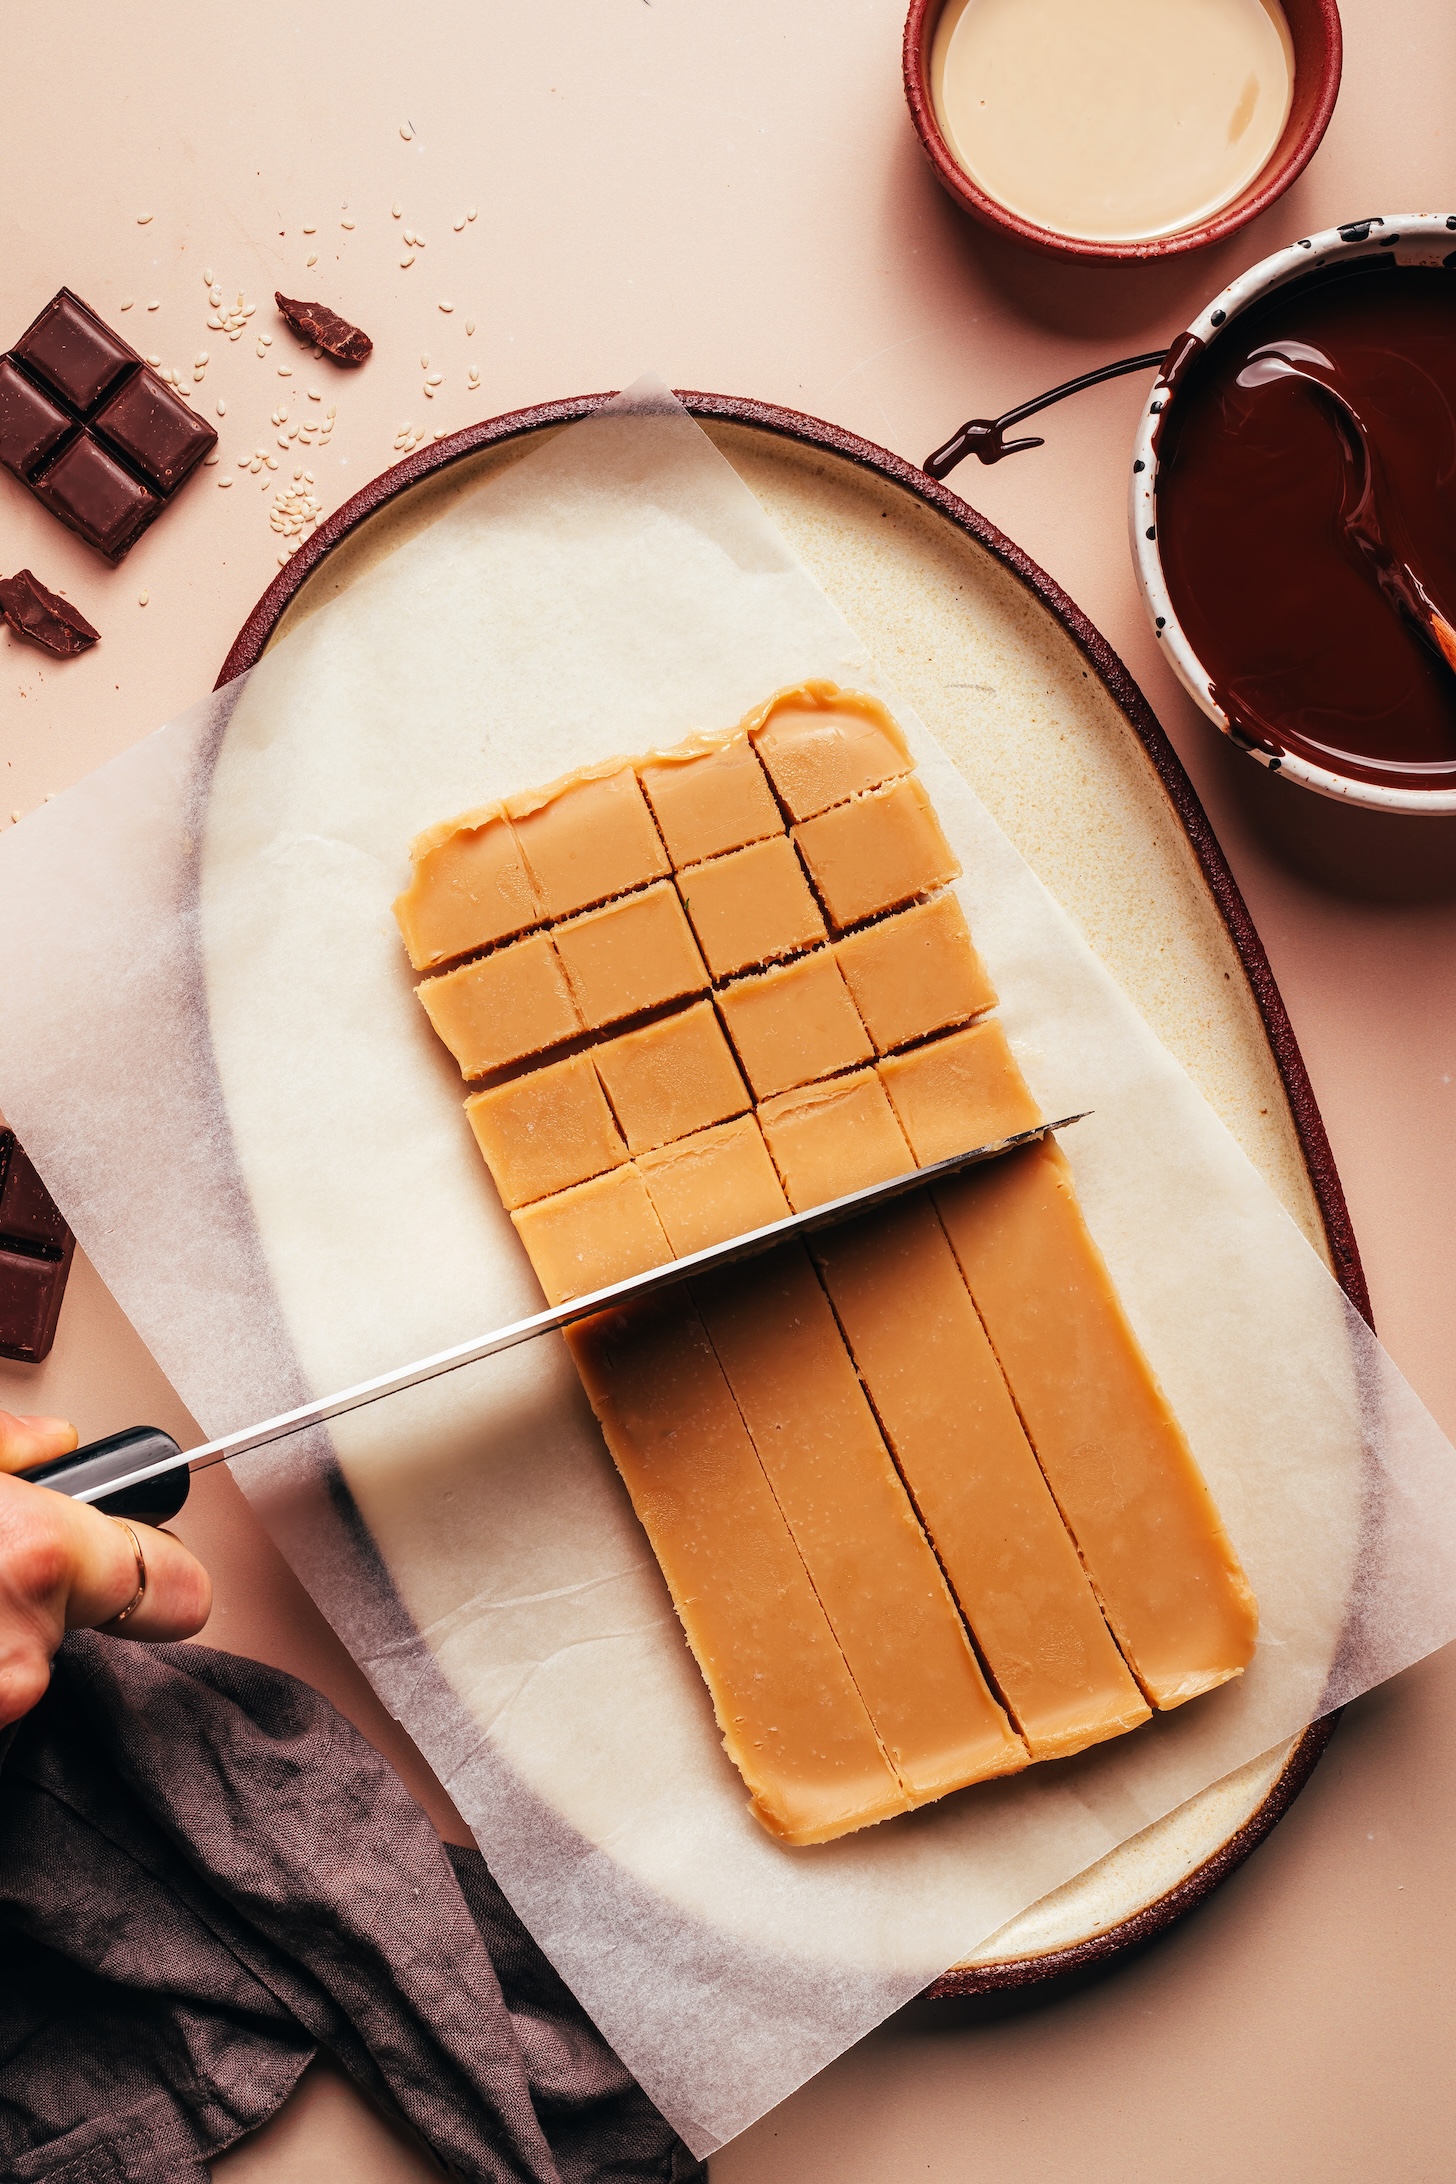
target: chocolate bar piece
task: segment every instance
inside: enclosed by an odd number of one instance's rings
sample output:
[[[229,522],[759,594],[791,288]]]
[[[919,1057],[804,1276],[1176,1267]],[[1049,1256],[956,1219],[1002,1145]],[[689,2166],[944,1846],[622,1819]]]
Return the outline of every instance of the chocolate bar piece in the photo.
[[[0,1129],[0,1357],[31,1363],[42,1362],[52,1346],[75,1247],[73,1235],[11,1130]]]
[[[59,657],[73,657],[99,640],[99,633],[73,605],[44,586],[28,568],[9,578],[0,578],[0,613],[13,631]]]
[[[0,363],[0,459],[58,518],[111,561],[119,561],[217,441],[217,436],[80,298],[62,288]]]
[[[312,342],[338,363],[349,366],[361,365],[372,352],[373,342],[364,332],[321,303],[286,298],[281,292],[275,292],[275,302],[286,323],[299,336]]]

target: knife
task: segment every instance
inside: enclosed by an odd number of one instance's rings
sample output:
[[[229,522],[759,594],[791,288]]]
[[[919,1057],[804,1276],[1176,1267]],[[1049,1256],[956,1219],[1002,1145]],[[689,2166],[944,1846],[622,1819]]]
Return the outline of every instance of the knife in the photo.
[[[136,1426],[15,1475],[114,1515],[159,1523],[176,1514],[186,1500],[192,1473],[244,1454],[609,1310],[646,1299],[674,1285],[769,1251],[785,1241],[837,1224],[1071,1126],[1091,1112],[1085,1111],[982,1145],[847,1194],[646,1271],[186,1451],[161,1429]]]

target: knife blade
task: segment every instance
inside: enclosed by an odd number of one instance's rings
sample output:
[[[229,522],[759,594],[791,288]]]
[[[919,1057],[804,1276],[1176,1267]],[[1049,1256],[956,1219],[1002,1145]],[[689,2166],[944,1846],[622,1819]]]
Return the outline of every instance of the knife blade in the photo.
[[[666,1263],[187,1450],[159,1429],[138,1426],[16,1475],[118,1515],[154,1518],[172,1515],[182,1506],[191,1474],[271,1444],[612,1309],[643,1301],[669,1287],[761,1254],[785,1242],[843,1222],[1067,1128],[1091,1112],[1086,1110],[973,1148],[850,1193]]]

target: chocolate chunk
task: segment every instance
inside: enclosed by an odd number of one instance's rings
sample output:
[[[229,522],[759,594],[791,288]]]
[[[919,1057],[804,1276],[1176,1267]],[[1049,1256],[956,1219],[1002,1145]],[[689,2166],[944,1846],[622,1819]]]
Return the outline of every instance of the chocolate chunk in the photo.
[[[63,289],[53,298],[14,347],[13,356],[76,411],[87,414],[113,388],[121,377],[142,360],[71,292]]]
[[[366,334],[321,303],[289,299],[275,291],[275,302],[284,320],[297,335],[312,342],[341,365],[354,366],[362,364],[372,352],[373,343]]]
[[[63,522],[110,559],[119,560],[163,505],[162,500],[86,433],[72,440],[32,486],[37,497]]]
[[[15,634],[29,639],[59,657],[73,657],[99,640],[99,632],[67,601],[43,586],[30,570],[24,568],[13,577],[0,580],[0,612]]]
[[[161,380],[146,370],[133,375],[93,418],[93,429],[125,457],[164,495],[173,491],[216,440],[216,434]]]
[[[0,362],[0,460],[60,519],[113,562],[120,559],[217,441],[217,434],[70,290],[61,290]]]
[[[12,1131],[0,1129],[0,1356],[28,1363],[41,1363],[52,1346],[75,1247],[74,1238]]]
[[[21,477],[26,479],[73,429],[71,418],[53,403],[6,357],[0,359],[0,462]]]

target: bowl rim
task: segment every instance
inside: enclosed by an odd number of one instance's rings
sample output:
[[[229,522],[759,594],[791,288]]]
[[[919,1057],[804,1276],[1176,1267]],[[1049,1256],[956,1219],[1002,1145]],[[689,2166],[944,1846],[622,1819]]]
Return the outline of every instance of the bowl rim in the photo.
[[[1266,750],[1233,724],[1213,694],[1212,682],[1175,613],[1163,569],[1157,519],[1159,419],[1174,399],[1185,368],[1237,316],[1273,290],[1326,265],[1387,251],[1402,266],[1449,267],[1456,263],[1455,213],[1369,216],[1321,231],[1276,251],[1243,272],[1218,293],[1172,343],[1140,417],[1133,445],[1128,509],[1131,552],[1138,586],[1157,638],[1180,682],[1202,711],[1222,733],[1265,768],[1333,800],[1377,810],[1431,817],[1456,815],[1456,781],[1450,789],[1415,789],[1359,780],[1293,753]]]
[[[1294,105],[1280,142],[1259,174],[1241,195],[1197,225],[1171,235],[1132,242],[1113,242],[1070,236],[1028,220],[983,190],[953,156],[935,113],[928,79],[928,56],[934,29],[949,0],[911,0],[902,43],[902,75],[910,115],[923,149],[944,189],[969,213],[1030,249],[1082,263],[1137,263],[1186,253],[1228,239],[1271,207],[1302,173],[1325,135],[1338,95],[1342,75],[1343,35],[1337,0],[1278,0],[1295,37],[1294,12],[1311,35],[1319,55],[1319,88],[1312,106],[1296,129]]]

